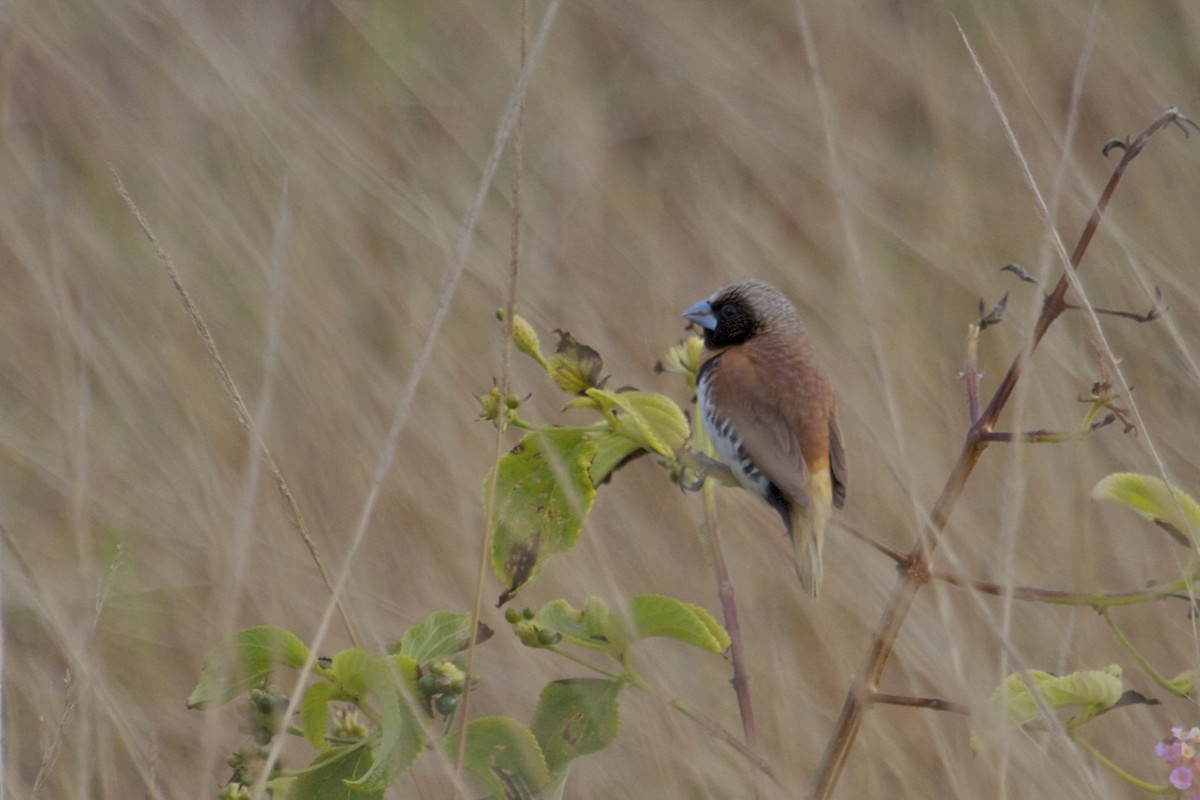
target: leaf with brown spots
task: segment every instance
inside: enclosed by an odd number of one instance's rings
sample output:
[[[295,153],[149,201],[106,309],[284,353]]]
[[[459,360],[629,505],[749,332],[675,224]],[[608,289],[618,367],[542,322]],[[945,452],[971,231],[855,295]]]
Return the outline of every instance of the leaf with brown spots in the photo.
[[[619,729],[619,710],[618,697],[624,685],[620,680],[590,679],[565,680],[550,682],[542,691],[531,728],[540,745],[552,776],[566,769],[571,759],[603,749],[615,739]]]
[[[576,544],[584,521],[594,501],[595,493],[589,470],[597,449],[596,443],[581,432],[572,430],[551,430],[528,433],[512,451],[501,458],[497,468],[491,563],[506,587],[497,605],[507,602],[535,577],[549,556],[569,550]]]

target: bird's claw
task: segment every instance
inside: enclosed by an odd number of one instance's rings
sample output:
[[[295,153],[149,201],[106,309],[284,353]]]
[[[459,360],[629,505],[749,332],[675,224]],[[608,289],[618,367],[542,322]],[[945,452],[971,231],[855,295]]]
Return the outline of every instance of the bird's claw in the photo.
[[[686,492],[699,491],[710,477],[715,478],[724,483],[735,483],[736,479],[728,466],[702,453],[696,452],[688,452],[679,457],[680,468],[677,483],[681,491]],[[689,481],[687,477],[689,472],[695,476],[695,480]]]
[[[681,491],[685,493],[699,491],[703,486],[707,478],[703,469],[698,472],[694,481],[689,481],[687,478],[688,471],[685,469],[679,472],[677,483]]]

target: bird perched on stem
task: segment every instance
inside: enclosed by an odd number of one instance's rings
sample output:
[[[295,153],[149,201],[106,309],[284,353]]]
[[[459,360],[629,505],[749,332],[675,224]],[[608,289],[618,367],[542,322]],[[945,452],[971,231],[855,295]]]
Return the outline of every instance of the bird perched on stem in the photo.
[[[803,588],[816,598],[821,587],[823,536],[834,506],[843,507],[847,482],[847,468],[832,387],[808,338],[803,321],[793,304],[774,287],[762,281],[752,280],[730,285],[690,307],[683,316],[703,329],[705,345],[697,378],[698,397],[703,420],[719,460],[743,486],[758,495],[781,515],[794,547],[795,571]]]

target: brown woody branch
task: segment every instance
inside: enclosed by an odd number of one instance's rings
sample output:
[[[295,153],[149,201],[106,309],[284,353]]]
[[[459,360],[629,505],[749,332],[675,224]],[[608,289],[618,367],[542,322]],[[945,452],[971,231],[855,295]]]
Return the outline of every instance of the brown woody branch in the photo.
[[[991,432],[1012,395],[1026,363],[1050,327],[1069,306],[1065,299],[1074,272],[1079,266],[1097,230],[1105,210],[1127,167],[1157,132],[1170,125],[1179,126],[1186,134],[1189,126],[1200,131],[1200,127],[1170,107],[1131,142],[1108,143],[1106,151],[1118,146],[1125,151],[1108,180],[1054,290],[1046,297],[1029,346],[1016,356],[988,405],[968,430],[957,462],[931,512],[923,532],[905,560],[908,568],[901,572],[861,667],[846,695],[840,715],[807,795],[814,800],[828,800],[836,786],[895,645],[895,640],[918,592],[931,578],[929,560],[937,546],[942,532],[974,468],[987,446],[987,434]]]

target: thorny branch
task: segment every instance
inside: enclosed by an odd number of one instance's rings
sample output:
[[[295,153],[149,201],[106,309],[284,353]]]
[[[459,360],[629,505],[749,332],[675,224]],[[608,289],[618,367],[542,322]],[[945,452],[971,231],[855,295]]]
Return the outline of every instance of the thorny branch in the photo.
[[[827,800],[835,789],[864,718],[894,648],[896,638],[918,592],[933,577],[928,565],[942,532],[974,468],[987,446],[987,434],[991,432],[1012,395],[1026,362],[1051,326],[1069,306],[1065,299],[1072,274],[1079,266],[1097,230],[1104,212],[1128,165],[1143,149],[1151,137],[1164,128],[1173,125],[1188,133],[1189,128],[1200,131],[1200,127],[1171,106],[1132,141],[1109,142],[1104,149],[1105,154],[1118,147],[1123,150],[1122,158],[1115,166],[1071,255],[1066,269],[1050,295],[1046,297],[1029,345],[1016,356],[988,405],[973,421],[966,435],[958,460],[930,514],[923,531],[906,560],[912,565],[901,572],[861,667],[846,695],[841,713],[814,777],[808,796],[814,800]]]

